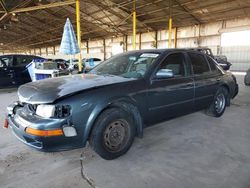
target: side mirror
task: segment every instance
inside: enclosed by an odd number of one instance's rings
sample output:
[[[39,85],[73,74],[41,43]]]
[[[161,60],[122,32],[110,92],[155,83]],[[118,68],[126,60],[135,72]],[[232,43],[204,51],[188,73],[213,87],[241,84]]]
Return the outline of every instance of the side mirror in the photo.
[[[174,77],[173,71],[169,69],[162,69],[158,70],[158,72],[156,74],[156,78],[162,79],[166,78],[170,78]]]
[[[232,64],[228,62],[223,63],[219,62],[218,64],[223,68],[223,70],[227,71],[228,70],[229,70]]]

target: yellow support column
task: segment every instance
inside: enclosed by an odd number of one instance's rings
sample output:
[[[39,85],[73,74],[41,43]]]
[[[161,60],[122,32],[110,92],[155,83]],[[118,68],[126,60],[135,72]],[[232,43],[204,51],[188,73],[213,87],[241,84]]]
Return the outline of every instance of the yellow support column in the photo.
[[[174,48],[177,48],[177,27],[175,27],[174,34]]]
[[[171,48],[172,46],[172,19],[170,16],[169,21],[169,27],[168,40],[168,48]]]
[[[80,18],[80,0],[76,0],[76,19],[77,35],[78,44],[80,51],[80,52],[78,56],[78,62],[79,72],[82,72],[82,62],[81,47],[81,33]]]
[[[136,9],[135,0],[134,2],[133,17],[133,50],[136,50]]]

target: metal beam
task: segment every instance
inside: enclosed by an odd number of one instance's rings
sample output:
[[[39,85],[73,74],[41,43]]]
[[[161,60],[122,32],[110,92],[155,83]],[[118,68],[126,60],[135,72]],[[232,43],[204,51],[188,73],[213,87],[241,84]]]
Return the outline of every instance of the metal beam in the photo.
[[[4,0],[0,0],[0,3],[6,13],[8,13],[8,10],[4,2],[2,1]]]
[[[6,17],[8,16],[8,13],[5,13],[4,15],[0,17],[0,21],[1,21]]]
[[[199,23],[201,23],[201,21],[195,16],[183,5],[177,0],[172,0],[175,2],[176,2],[179,7],[180,7],[189,14],[190,14],[191,17]]]
[[[17,13],[26,12],[45,9],[51,8],[64,6],[68,5],[75,4],[75,1],[73,0],[69,0],[67,1],[62,2],[50,3],[48,4],[35,6],[23,8],[18,8],[10,12],[11,13]]]
[[[96,4],[94,5],[99,6],[101,3],[103,7],[104,8],[111,13],[121,19],[127,18],[131,13],[130,10],[124,10],[124,8],[120,7],[120,9],[117,5],[117,4],[110,0],[105,0],[99,1],[101,0],[96,0]],[[153,29],[145,24],[140,20],[137,18],[136,20],[138,24],[138,26],[144,27],[148,30],[151,30],[152,32]]]
[[[90,23],[96,27],[100,28],[104,31],[108,32],[109,33],[113,32],[114,31],[110,31],[110,26],[112,26],[108,24],[99,19],[94,17],[91,15],[87,13],[83,12],[80,9],[81,15],[81,19],[82,21]],[[71,13],[75,11],[75,9],[73,7],[69,6],[68,7],[64,7],[65,10]]]
[[[103,4],[98,4],[100,5],[96,7],[98,7],[100,11],[99,10],[99,14],[101,10],[102,11],[105,17],[103,18],[108,18],[110,22],[110,27],[112,27],[115,31],[116,29],[117,33],[119,33],[126,34],[118,27],[120,26],[116,25],[116,23],[112,20],[110,15],[109,15],[104,11],[108,11],[104,8],[106,7],[103,7]],[[128,19],[122,19],[126,21]],[[111,15],[113,15],[112,12]],[[103,8],[100,8],[101,7]]]

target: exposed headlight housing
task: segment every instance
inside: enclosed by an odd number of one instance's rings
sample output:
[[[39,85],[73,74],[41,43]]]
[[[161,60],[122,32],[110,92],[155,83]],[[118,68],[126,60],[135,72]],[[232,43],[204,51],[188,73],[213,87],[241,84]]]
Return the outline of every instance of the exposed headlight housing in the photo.
[[[36,114],[42,117],[47,118],[54,117],[55,112],[56,108],[55,105],[38,105],[36,109]]]
[[[47,118],[52,118],[50,117],[59,118],[63,118],[69,116],[70,114],[71,107],[68,105],[48,105],[40,104],[42,105],[38,105],[36,109],[36,114],[42,117]]]

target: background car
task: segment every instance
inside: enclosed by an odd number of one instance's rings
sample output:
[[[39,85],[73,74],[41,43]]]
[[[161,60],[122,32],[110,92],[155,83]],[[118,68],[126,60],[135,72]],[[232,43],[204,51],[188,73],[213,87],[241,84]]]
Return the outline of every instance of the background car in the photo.
[[[60,70],[64,70],[68,68],[68,62],[66,60],[62,59],[53,59],[52,61],[56,63],[57,64],[57,68]]]
[[[227,61],[227,57],[223,55],[220,55],[214,56],[211,49],[209,48],[204,48],[200,47],[202,48],[195,48],[192,50],[196,50],[203,53],[208,55],[217,61],[218,64],[225,70],[229,70],[232,65],[231,63]]]
[[[30,76],[26,67],[33,59],[43,59],[43,58],[38,56],[24,55],[18,55],[14,54],[12,55],[6,55],[0,56],[0,88],[2,88],[12,86],[17,86],[31,81],[31,80]]]
[[[102,60],[98,58],[90,58],[86,59],[83,59],[83,64],[85,68],[85,71],[89,71],[98,65],[102,62]]]

